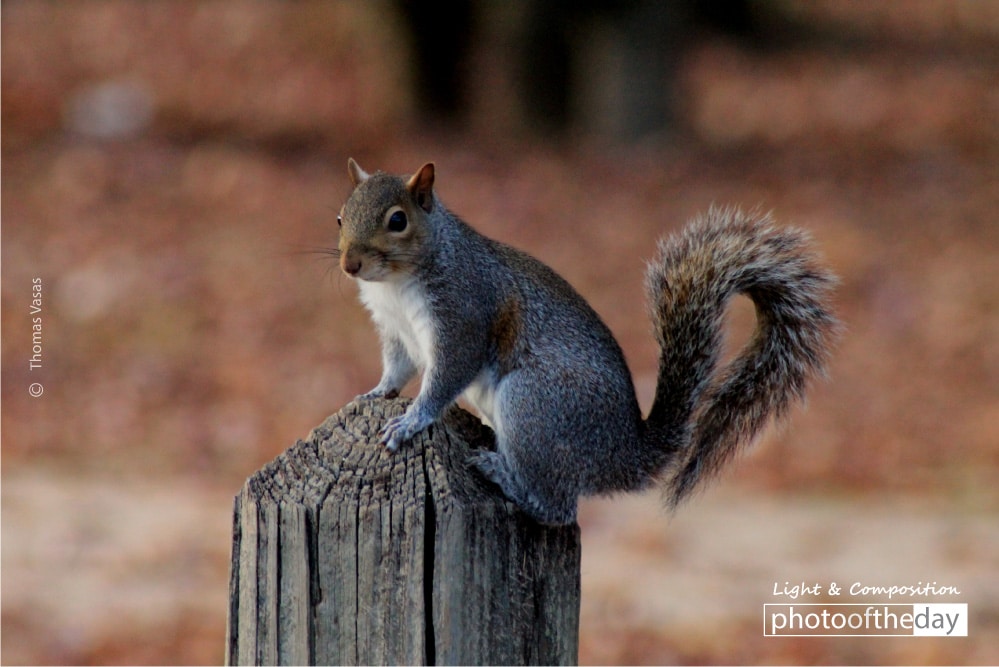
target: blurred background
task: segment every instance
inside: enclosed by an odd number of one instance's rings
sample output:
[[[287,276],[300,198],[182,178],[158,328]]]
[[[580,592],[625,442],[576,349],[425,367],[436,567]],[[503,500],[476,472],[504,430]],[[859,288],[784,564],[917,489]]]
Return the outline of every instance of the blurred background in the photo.
[[[367,169],[407,173],[434,159],[442,200],[484,233],[526,249],[566,276],[607,321],[623,345],[645,408],[651,403],[657,354],[642,303],[642,271],[657,239],[714,202],[773,211],[778,221],[807,227],[842,280],[836,306],[847,327],[827,381],[719,482],[670,517],[655,494],[583,501],[580,518],[584,545],[581,661],[585,663],[998,663],[999,651],[999,3],[975,0],[576,2],[50,2],[8,0],[2,6],[2,656],[4,663],[218,663],[223,660],[232,500],[245,478],[379,378],[378,342],[351,284],[322,250],[336,245],[335,215],[349,191],[345,160],[352,155]],[[761,608],[785,582],[956,585],[971,614],[967,639],[765,639],[760,629]],[[752,312],[739,302],[732,308],[730,346],[736,346],[752,324]]]

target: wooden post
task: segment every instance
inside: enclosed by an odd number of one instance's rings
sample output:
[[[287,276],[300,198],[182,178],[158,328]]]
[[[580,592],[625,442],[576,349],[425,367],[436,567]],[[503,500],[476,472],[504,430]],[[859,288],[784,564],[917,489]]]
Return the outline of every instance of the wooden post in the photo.
[[[492,434],[476,419],[458,408],[391,456],[376,441],[383,422],[406,409],[406,401],[373,401],[348,405],[247,480],[235,499],[226,664],[569,664],[577,661],[580,580],[579,527],[547,528],[530,520],[467,466],[470,449],[492,446]]]

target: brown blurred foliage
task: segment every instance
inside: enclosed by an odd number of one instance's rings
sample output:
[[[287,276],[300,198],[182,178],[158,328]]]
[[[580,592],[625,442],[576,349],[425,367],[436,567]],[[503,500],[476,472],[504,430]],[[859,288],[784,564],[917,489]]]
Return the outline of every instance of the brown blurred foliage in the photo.
[[[995,517],[999,447],[999,12],[988,2],[773,3],[790,24],[807,27],[806,37],[782,48],[755,49],[706,33],[689,40],[667,85],[678,91],[675,124],[634,144],[618,143],[581,118],[556,140],[533,134],[517,105],[507,24],[518,16],[489,4],[467,55],[472,84],[462,125],[435,123],[418,114],[405,24],[390,4],[336,2],[22,2],[4,2],[2,33],[3,658],[5,662],[218,662],[222,656],[230,497],[249,474],[378,378],[378,343],[349,283],[323,249],[336,245],[334,217],[348,190],[345,161],[352,154],[367,168],[404,172],[435,159],[441,198],[485,233],[525,248],[563,273],[593,304],[620,337],[645,406],[651,401],[657,355],[640,302],[642,265],[659,237],[714,201],[773,209],[777,219],[809,228],[842,279],[837,305],[847,328],[828,381],[722,483],[750,497],[819,494],[863,503],[912,498]],[[681,636],[632,625],[607,638],[584,609],[585,640],[583,661],[778,662],[924,660],[914,653],[757,640],[755,620],[735,623],[731,636],[752,640],[713,643],[711,625]],[[999,660],[972,640],[929,652],[927,662]],[[41,283],[41,368],[32,370],[32,280]],[[751,324],[752,314],[733,308],[733,346]],[[584,532],[599,541],[600,522],[583,512]],[[45,388],[36,399],[26,389],[35,381]],[[601,52],[580,55],[591,67]]]

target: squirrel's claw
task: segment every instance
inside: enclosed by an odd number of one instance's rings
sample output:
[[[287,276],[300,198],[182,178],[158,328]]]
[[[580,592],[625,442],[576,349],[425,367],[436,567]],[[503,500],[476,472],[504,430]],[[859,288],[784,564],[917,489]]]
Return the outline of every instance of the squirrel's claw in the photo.
[[[396,452],[401,444],[410,440],[432,423],[434,419],[421,416],[407,409],[407,412],[388,421],[382,432],[380,441],[390,453]]]
[[[384,390],[379,386],[372,390],[363,394],[357,395],[354,400],[358,402],[372,400],[380,398],[391,399],[397,398],[399,395],[399,390],[395,389]]]

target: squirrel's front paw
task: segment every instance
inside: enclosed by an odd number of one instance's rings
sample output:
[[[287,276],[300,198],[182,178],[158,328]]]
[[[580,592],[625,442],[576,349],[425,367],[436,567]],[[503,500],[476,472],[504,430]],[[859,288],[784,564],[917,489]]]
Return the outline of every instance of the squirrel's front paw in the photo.
[[[386,390],[379,387],[376,388],[368,392],[356,396],[354,400],[357,401],[366,401],[380,398],[393,399],[399,397],[399,390],[395,389]]]
[[[381,442],[389,452],[395,452],[403,442],[409,441],[416,435],[433,423],[433,418],[423,415],[419,415],[407,409],[407,412],[388,421],[381,435]]]

